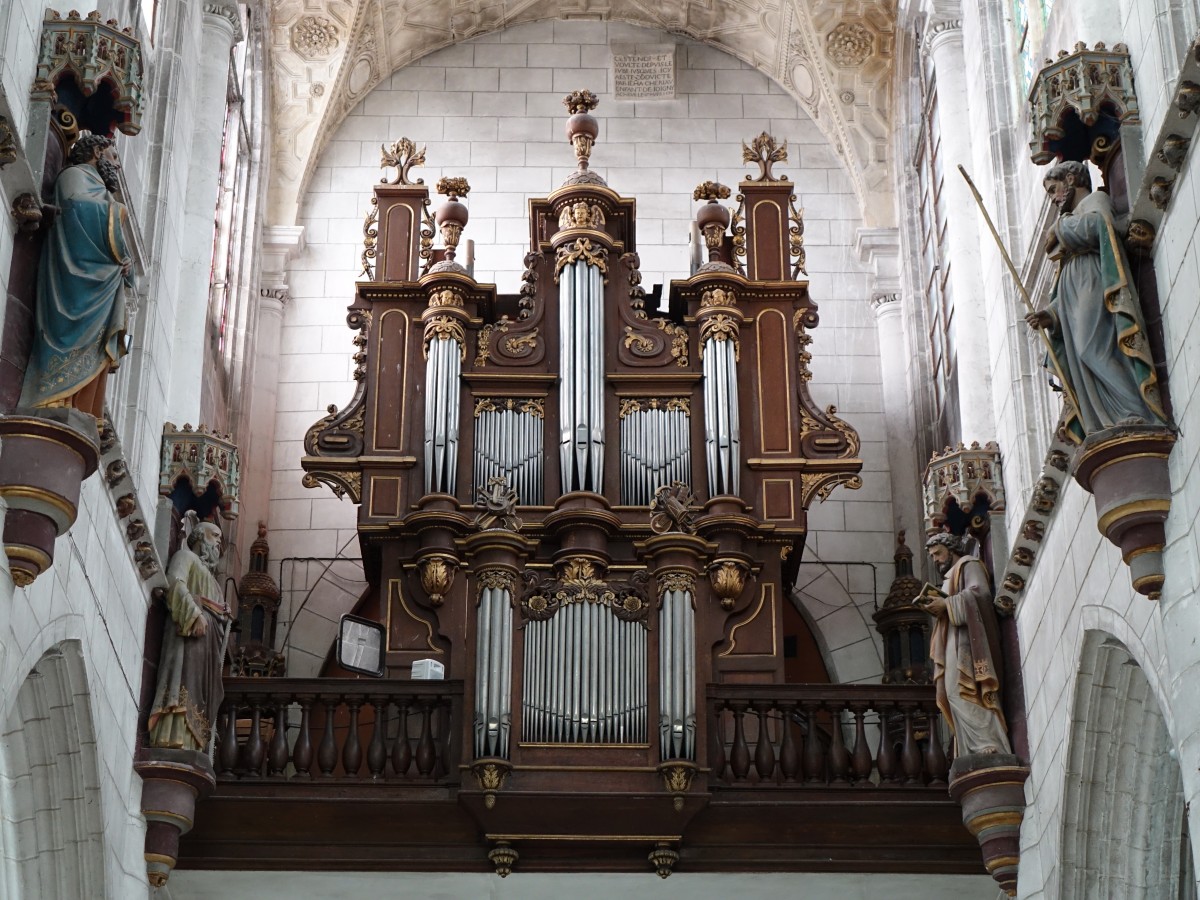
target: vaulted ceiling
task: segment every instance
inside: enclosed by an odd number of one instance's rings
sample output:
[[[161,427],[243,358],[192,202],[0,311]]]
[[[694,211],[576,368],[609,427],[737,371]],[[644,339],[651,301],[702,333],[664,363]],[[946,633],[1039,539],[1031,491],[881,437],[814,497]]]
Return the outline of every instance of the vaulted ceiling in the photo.
[[[786,89],[818,124],[850,177],[868,225],[890,225],[895,215],[888,187],[890,172],[890,131],[896,14],[894,0],[272,0],[273,177],[269,202],[271,224],[293,224],[309,177],[330,137],[345,115],[383,79],[427,54],[447,46],[508,27],[549,18],[617,20],[689,37],[725,51],[757,68]]]

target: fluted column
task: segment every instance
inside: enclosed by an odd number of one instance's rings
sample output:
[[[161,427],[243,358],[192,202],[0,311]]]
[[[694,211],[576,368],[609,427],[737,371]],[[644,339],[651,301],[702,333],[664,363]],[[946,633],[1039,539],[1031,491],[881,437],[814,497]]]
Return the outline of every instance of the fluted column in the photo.
[[[971,121],[960,19],[937,22],[928,28],[921,51],[932,57],[936,78],[944,187],[946,193],[947,239],[941,266],[948,266],[955,307],[953,327],[957,361],[956,369],[962,442],[985,442],[995,438],[991,378],[992,369],[988,346],[980,246],[986,227],[980,221],[980,214],[966,183],[957,170],[958,165],[972,171],[972,147],[967,123]]]
[[[180,229],[181,261],[176,309],[167,420],[178,422],[199,422],[205,345],[208,337],[208,312],[214,227],[228,89],[230,51],[243,37],[236,5],[232,0],[207,0],[202,7],[200,48],[193,102],[188,114],[193,125],[186,157],[189,161],[184,220]]]

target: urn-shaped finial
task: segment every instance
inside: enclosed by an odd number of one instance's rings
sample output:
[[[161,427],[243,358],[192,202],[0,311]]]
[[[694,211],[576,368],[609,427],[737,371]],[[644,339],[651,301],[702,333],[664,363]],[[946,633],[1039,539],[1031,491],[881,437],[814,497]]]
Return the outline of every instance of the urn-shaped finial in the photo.
[[[574,149],[577,160],[578,170],[567,180],[566,184],[589,183],[605,184],[602,178],[588,171],[591,152],[598,135],[598,120],[589,112],[597,107],[599,101],[595,94],[587,90],[578,90],[567,95],[562,101],[571,114],[566,124],[566,136]]]
[[[468,220],[468,208],[458,199],[469,194],[470,187],[466,179],[461,177],[444,177],[439,180],[436,186],[437,192],[447,196],[447,202],[441,205],[435,214],[435,220],[439,228],[445,247],[445,258],[452,262],[455,258],[462,231]]]

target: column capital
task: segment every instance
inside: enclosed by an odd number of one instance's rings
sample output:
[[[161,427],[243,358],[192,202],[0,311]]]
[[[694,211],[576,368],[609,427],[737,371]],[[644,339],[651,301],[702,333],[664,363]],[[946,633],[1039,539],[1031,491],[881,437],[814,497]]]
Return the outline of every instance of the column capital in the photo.
[[[897,291],[880,291],[872,294],[869,302],[872,309],[875,313],[878,321],[887,318],[899,315],[901,308],[901,294]]]
[[[261,268],[260,285],[264,292],[269,289],[281,289],[286,293],[288,285],[288,265],[305,247],[304,226],[289,226],[267,225],[262,228],[261,249]]]
[[[937,50],[946,45],[955,42],[962,44],[962,19],[955,18],[938,21],[930,24],[926,29],[921,43],[922,51],[927,54],[934,54]]]
[[[244,38],[240,17],[236,4],[230,0],[206,0],[203,6],[203,21],[206,26],[215,26],[227,30],[231,44],[240,43]]]

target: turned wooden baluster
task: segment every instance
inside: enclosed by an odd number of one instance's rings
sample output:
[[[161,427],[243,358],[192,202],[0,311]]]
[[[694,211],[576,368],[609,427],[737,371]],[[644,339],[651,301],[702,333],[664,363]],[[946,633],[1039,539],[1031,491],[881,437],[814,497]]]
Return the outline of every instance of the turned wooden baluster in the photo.
[[[879,727],[880,731],[879,746],[877,757],[877,766],[879,773],[881,785],[896,782],[896,759],[894,749],[888,736],[887,721],[887,709],[880,703],[879,714]]]
[[[859,786],[866,786],[871,784],[871,748],[867,746],[867,728],[865,720],[868,708],[860,704],[855,704],[850,707],[854,714],[854,751],[850,756],[850,767],[854,774],[854,783]]]
[[[922,784],[922,756],[915,737],[913,719],[913,708],[912,704],[906,704],[903,710],[905,733],[901,756],[901,762],[906,784]]]
[[[239,753],[236,731],[236,709],[234,704],[228,701],[224,705],[223,716],[220,720],[221,726],[219,735],[218,765],[220,774],[224,775],[233,773],[237,764]]]
[[[779,763],[781,775],[786,782],[794,782],[801,773],[799,752],[793,738],[794,718],[796,707],[796,702],[781,702],[780,706],[782,714],[782,734]]]
[[[334,720],[337,703],[336,697],[324,700],[325,714],[324,732],[317,753],[318,766],[322,776],[331,777],[337,762],[337,748],[334,733]]]
[[[429,776],[433,770],[436,763],[436,752],[432,734],[432,703],[424,700],[421,704],[422,719],[421,728],[421,734],[417,745],[416,760],[418,771],[423,776]]]
[[[449,705],[441,698],[437,698],[434,717],[436,725],[437,737],[435,742],[436,756],[436,761],[433,773],[434,778],[441,778],[447,774],[449,770],[447,763],[449,756],[449,739],[450,731],[449,718],[450,710]]]
[[[359,711],[363,701],[357,698],[347,698],[346,701],[349,708],[350,716],[349,729],[344,743],[342,756],[343,772],[346,777],[356,777],[361,766],[362,758],[361,744],[358,733],[358,723]]]
[[[373,780],[377,780],[382,777],[387,758],[383,734],[386,701],[382,698],[375,698],[372,702],[375,714],[373,731],[367,754],[367,765]]]
[[[825,764],[824,751],[821,745],[817,714],[820,705],[818,701],[802,701],[807,725],[803,754],[803,766],[807,783],[814,784],[825,781]]]
[[[274,730],[268,752],[268,774],[274,777],[282,776],[287,765],[288,759],[287,730],[287,703],[281,699],[277,704],[274,719]]]
[[[710,746],[709,759],[711,777],[715,779],[724,779],[724,773],[727,763],[724,743],[725,739],[724,705],[719,701],[715,701],[711,709],[709,735]]]
[[[405,778],[412,762],[412,751],[408,733],[408,710],[411,701],[404,700],[398,703],[400,716],[398,733],[392,750],[391,759],[393,772],[396,777]]]
[[[241,765],[246,774],[256,776],[261,774],[264,752],[264,746],[261,734],[261,700],[257,697],[250,697],[251,719],[250,730],[245,744],[242,749]]]
[[[738,701],[730,704],[734,717],[734,738],[730,761],[730,768],[734,781],[741,781],[747,777],[750,766],[750,755],[744,732],[743,716],[747,705]]]
[[[925,756],[925,765],[930,785],[942,785],[946,783],[949,765],[942,746],[940,733],[938,725],[939,719],[937,706],[934,704],[926,707],[926,713],[928,725],[928,738]]]
[[[293,752],[293,762],[296,772],[296,776],[306,778],[311,777],[311,768],[313,752],[309,728],[309,717],[311,702],[310,698],[304,697],[299,700],[301,708],[301,720],[299,734]]]
[[[776,753],[770,737],[768,712],[771,706],[770,702],[760,701],[753,704],[757,716],[758,726],[757,745],[754,758],[755,767],[759,780],[764,782],[774,780],[774,771],[776,763]]]
[[[847,784],[851,764],[850,755],[844,743],[844,738],[842,732],[842,709],[840,703],[825,704],[831,715],[831,721],[832,741],[829,754],[830,771],[832,782],[838,784]]]

